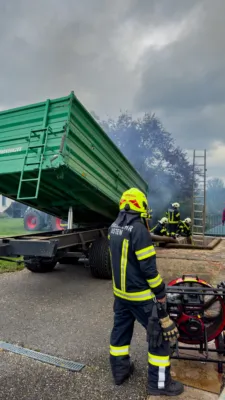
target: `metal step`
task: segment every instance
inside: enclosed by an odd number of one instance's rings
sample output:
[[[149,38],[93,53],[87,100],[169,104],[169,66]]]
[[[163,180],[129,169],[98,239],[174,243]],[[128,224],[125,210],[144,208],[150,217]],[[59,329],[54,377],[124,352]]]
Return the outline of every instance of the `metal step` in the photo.
[[[199,238],[196,240],[202,240],[202,238],[203,232],[193,232],[195,231],[192,232],[193,236],[197,236]]]
[[[30,163],[26,163],[25,166],[36,165],[37,165],[41,164],[40,160],[39,162]]]
[[[29,146],[29,149],[33,149],[40,148],[44,147],[44,144],[40,144],[42,145],[33,145]]]
[[[27,179],[22,179],[22,182],[35,181],[39,180],[37,179],[39,178],[29,178]]]
[[[39,128],[41,129],[31,130],[31,133],[36,134],[37,132],[41,132],[40,133],[47,130],[49,128]]]

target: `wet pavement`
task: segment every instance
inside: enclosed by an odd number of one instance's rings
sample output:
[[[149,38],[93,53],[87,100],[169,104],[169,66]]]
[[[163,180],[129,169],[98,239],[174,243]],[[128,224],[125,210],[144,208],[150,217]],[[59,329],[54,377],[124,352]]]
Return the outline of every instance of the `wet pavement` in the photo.
[[[112,381],[108,358],[109,337],[112,326],[113,312],[113,300],[111,282],[98,280],[91,277],[89,271],[82,266],[58,266],[56,270],[52,273],[40,275],[25,271],[8,274],[1,274],[0,279],[0,290],[1,296],[0,311],[1,340],[17,344],[49,354],[84,363],[86,367],[79,373],[73,373],[16,355],[0,351],[0,399],[9,400],[97,400],[101,399],[116,400],[146,400],[147,358],[147,347],[144,329],[140,325],[136,324],[131,350],[136,366],[136,371],[132,379],[121,387],[115,387]],[[197,251],[170,249],[158,250],[158,267],[167,282],[186,273],[195,273],[212,283],[218,282],[224,278],[225,262],[225,247],[222,242],[217,249],[210,251]],[[205,400],[218,398],[220,379],[214,367],[204,365],[204,377],[201,364],[193,362],[183,367],[180,361],[173,369],[173,373],[187,384],[200,388],[207,380],[208,386],[205,391],[186,387],[185,393],[176,399],[200,399]],[[191,257],[195,260],[189,260],[184,257]],[[196,384],[196,377],[198,373],[199,378]],[[179,375],[183,371],[183,377]]]

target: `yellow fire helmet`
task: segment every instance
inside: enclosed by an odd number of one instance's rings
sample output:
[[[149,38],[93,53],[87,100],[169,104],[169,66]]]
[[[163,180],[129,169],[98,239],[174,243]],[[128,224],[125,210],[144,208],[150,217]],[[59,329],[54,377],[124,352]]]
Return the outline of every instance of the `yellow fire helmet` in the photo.
[[[124,192],[121,197],[119,206],[120,210],[124,210],[128,212],[133,211],[141,214],[141,217],[146,218],[151,218],[150,212],[152,211],[148,208],[148,201],[144,193],[139,190],[140,189],[134,188],[130,188],[130,189]]]

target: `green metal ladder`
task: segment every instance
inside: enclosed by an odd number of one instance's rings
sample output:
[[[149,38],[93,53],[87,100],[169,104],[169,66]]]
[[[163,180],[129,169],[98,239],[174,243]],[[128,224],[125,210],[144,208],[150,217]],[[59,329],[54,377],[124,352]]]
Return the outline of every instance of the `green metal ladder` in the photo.
[[[17,195],[17,200],[24,200],[37,199],[38,197],[41,179],[42,167],[44,159],[45,152],[47,145],[48,138],[48,134],[52,132],[51,127],[47,126],[49,127],[36,130],[31,130],[29,135],[27,148],[21,173],[18,190]],[[35,182],[36,185],[34,189],[35,194],[32,196],[25,196],[25,197],[21,195],[25,184],[30,182]],[[26,172],[32,172],[29,167],[37,165],[37,178],[25,178]],[[29,157],[35,154],[39,155],[39,161],[29,162]],[[31,145],[33,138],[39,139],[39,144]],[[41,150],[39,154],[38,153],[39,148]]]

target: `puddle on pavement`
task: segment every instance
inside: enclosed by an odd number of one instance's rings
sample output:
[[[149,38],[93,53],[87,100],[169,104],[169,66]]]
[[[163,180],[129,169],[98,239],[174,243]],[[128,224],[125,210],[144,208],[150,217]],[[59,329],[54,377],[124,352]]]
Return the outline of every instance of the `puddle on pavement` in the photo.
[[[174,379],[181,381],[184,385],[188,386],[213,393],[218,394],[220,393],[222,381],[222,374],[217,373],[217,364],[211,363],[201,363],[197,361],[175,360],[171,360],[171,374]]]

